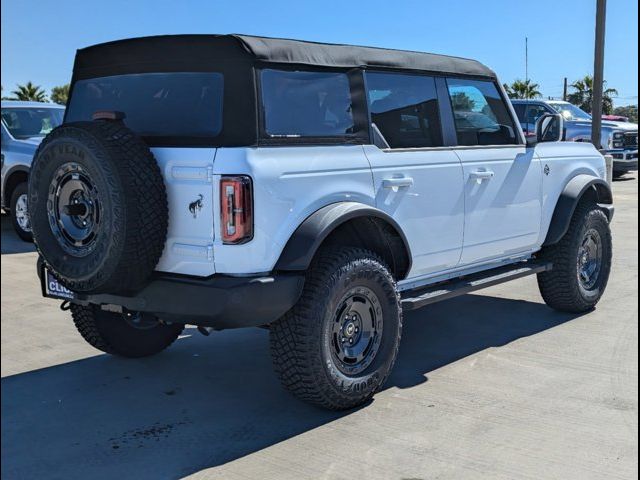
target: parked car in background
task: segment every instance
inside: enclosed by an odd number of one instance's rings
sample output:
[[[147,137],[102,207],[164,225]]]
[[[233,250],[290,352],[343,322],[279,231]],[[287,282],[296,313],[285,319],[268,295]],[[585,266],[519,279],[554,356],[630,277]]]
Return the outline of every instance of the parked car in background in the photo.
[[[1,158],[2,162],[1,173],[1,196],[2,208],[11,215],[13,225],[17,233],[24,241],[32,241],[31,229],[27,209],[27,189],[28,175],[33,157],[42,139],[54,128],[62,123],[65,109],[59,105],[39,102],[9,101],[2,101],[1,106]]]
[[[535,134],[535,124],[538,118],[546,114],[561,113],[565,120],[565,141],[590,142],[591,136],[592,116],[569,102],[561,101],[525,100],[511,100],[526,136]],[[633,123],[607,120],[602,123],[601,147],[608,154],[612,155],[614,162],[614,175],[619,176],[632,170],[638,170],[638,125]]]

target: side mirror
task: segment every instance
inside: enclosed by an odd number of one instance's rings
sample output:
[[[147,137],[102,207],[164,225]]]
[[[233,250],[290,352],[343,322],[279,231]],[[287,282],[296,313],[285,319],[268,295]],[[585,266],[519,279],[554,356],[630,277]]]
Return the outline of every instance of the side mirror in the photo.
[[[533,146],[539,143],[548,142],[555,142],[562,141],[564,137],[564,117],[560,114],[545,114],[536,121],[536,125],[535,136],[527,137],[527,145]]]

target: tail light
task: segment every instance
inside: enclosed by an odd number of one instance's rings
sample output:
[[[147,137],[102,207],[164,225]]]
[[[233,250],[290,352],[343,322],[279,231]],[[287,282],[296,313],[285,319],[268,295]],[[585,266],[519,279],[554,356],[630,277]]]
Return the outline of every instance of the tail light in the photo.
[[[253,238],[253,210],[252,187],[250,176],[223,176],[220,182],[221,226],[223,243],[228,244],[239,244],[247,242]]]

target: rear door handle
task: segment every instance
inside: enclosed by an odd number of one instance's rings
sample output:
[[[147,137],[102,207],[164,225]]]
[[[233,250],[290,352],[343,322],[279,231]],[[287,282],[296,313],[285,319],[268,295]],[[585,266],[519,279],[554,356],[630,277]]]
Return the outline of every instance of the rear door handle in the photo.
[[[477,171],[472,171],[470,174],[470,178],[473,179],[477,180],[480,182],[484,180],[489,180],[494,177],[495,173],[493,171],[487,170],[475,170]]]
[[[398,177],[400,178],[395,178],[383,179],[382,184],[383,188],[393,188],[408,187],[413,186],[414,182],[413,178],[409,177]]]

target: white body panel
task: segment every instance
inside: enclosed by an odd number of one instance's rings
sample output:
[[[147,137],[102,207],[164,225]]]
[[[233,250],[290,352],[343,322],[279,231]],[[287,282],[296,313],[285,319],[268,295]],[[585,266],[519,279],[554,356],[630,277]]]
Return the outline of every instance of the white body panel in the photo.
[[[217,273],[246,274],[269,272],[273,268],[282,250],[294,231],[308,216],[325,205],[342,201],[353,201],[371,205],[375,203],[370,166],[361,146],[292,146],[288,147],[226,148],[218,149],[214,168],[216,175],[229,174],[243,174],[252,176],[254,193],[254,237],[250,242],[240,245],[224,245],[219,239],[215,241],[215,267]],[[215,221],[219,226],[219,215]]]
[[[542,245],[546,236],[558,198],[569,181],[574,177],[581,174],[593,176],[597,178],[606,179],[606,168],[605,159],[592,144],[575,142],[558,142],[556,143],[543,143],[536,146],[535,150],[540,159],[542,168],[549,167],[549,175],[543,175],[542,194],[543,216],[537,244]]]
[[[301,146],[246,148],[193,149],[153,148],[164,175],[169,199],[169,232],[165,251],[156,270],[204,277],[216,273],[242,276],[271,272],[290,237],[304,220],[323,206],[342,201],[358,202],[381,209],[396,220],[410,243],[413,265],[408,277],[399,285],[403,289],[525,259],[540,248],[545,238],[559,195],[570,179],[581,173],[604,178],[604,159],[591,145],[565,142],[541,144],[536,147],[423,149],[396,151],[383,151],[373,146]],[[254,238],[243,245],[224,245],[220,239],[219,176],[245,174],[252,178],[254,194]],[[478,183],[471,173],[482,169],[494,171],[491,180]],[[383,181],[403,178],[412,180],[411,185],[384,188]],[[201,208],[195,217],[188,206],[202,195]]]
[[[168,234],[163,254],[156,268],[160,271],[200,276],[208,276],[215,273],[213,257],[214,225],[214,204],[213,200],[214,190],[213,165],[216,149],[212,148],[152,148],[153,153],[161,169],[165,182],[169,208]],[[189,207],[192,203],[200,201],[192,207],[192,212]]]
[[[539,160],[534,153],[534,149],[521,146],[508,147],[455,149],[461,160],[464,174],[465,220],[463,253],[461,263],[467,265],[508,256],[518,255],[536,248],[540,230],[542,211],[542,171]]]
[[[408,241],[413,257],[412,267],[409,276],[418,276],[457,267],[462,252],[464,221],[464,187],[461,161],[452,149],[381,150],[374,146],[365,146],[364,149],[372,168],[377,208],[384,211],[400,225]],[[394,187],[389,180],[402,182],[406,179],[407,185]]]

